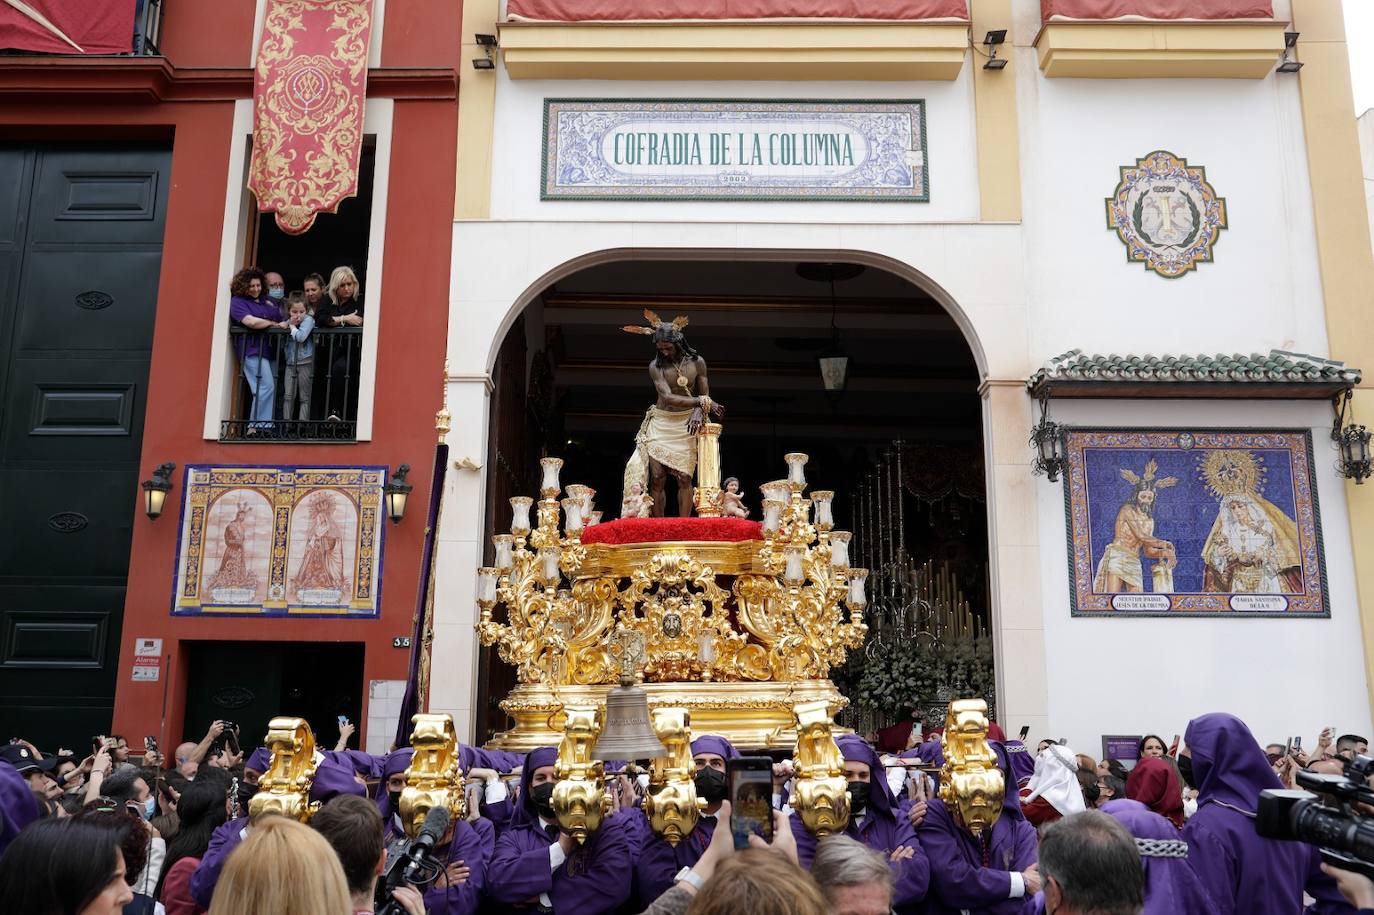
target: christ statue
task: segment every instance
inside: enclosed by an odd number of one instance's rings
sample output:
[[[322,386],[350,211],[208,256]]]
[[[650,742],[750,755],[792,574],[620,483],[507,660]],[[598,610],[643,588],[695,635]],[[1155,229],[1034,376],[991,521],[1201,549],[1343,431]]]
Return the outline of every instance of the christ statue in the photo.
[[[1177,484],[1177,477],[1156,478],[1157,462],[1149,460],[1141,477],[1128,469],[1120,469],[1121,476],[1133,485],[1133,492],[1117,512],[1113,539],[1106,547],[1097,568],[1093,588],[1097,593],[1137,593],[1145,591],[1141,554],[1156,560],[1169,570],[1176,566],[1176,552],[1173,544],[1155,536],[1154,509],[1157,491]]]
[[[636,482],[643,486],[647,475],[654,517],[665,516],[665,492],[667,476],[671,474],[677,482],[678,515],[685,518],[691,515],[693,503],[692,481],[696,466],[696,434],[707,419],[723,417],[724,407],[710,398],[706,362],[687,342],[682,331],[689,321],[683,315],[665,323],[653,311],[645,309],[644,315],[650,326],[629,325],[622,328],[627,332],[652,336],[657,353],[649,365],[649,376],[657,394],[656,403],[648,409],[636,438],[636,450],[627,465],[624,477],[624,488],[627,498]]]

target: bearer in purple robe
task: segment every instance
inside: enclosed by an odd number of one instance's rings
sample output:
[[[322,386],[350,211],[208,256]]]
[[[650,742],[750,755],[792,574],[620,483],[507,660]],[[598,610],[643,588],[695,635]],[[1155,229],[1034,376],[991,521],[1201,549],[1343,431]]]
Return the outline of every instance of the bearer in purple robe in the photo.
[[[1006,787],[1001,815],[992,828],[975,837],[958,819],[958,812],[937,798],[928,801],[926,817],[916,832],[930,866],[930,890],[925,904],[928,915],[953,915],[962,911],[969,915],[1010,915],[1018,913],[1039,888],[1035,830],[1023,817],[1005,749],[999,742],[989,741],[1004,775]]]
[[[1189,849],[1172,823],[1137,800],[1120,799],[1107,802],[1100,809],[1123,824],[1136,840],[1145,874],[1144,903],[1143,915],[1210,915],[1217,910],[1202,883],[1189,865]]]
[[[544,746],[529,753],[523,769],[518,803],[509,829],[497,840],[495,854],[488,867],[492,877],[487,895],[507,910],[550,911],[558,915],[597,915],[614,911],[630,897],[632,880],[631,851],[624,826],[616,816],[604,819],[601,827],[581,844],[559,830],[552,806],[557,750]]]
[[[229,855],[246,837],[250,828],[249,819],[246,814],[228,821],[217,828],[213,832],[207,849],[189,883],[190,894],[200,907],[208,911],[219,876]],[[309,794],[309,800],[322,805],[334,797],[345,793],[366,798],[366,787],[357,780],[351,767],[339,764],[319,756],[319,761]],[[267,767],[257,752],[268,752],[264,750],[255,752],[250,760]]]
[[[1036,759],[1021,740],[1007,740],[1004,745],[1007,752],[1011,773],[1018,788],[1024,786],[1034,774]]]
[[[9,761],[0,760],[0,855],[23,828],[38,818],[38,805],[33,792],[24,778]]]
[[[874,749],[856,735],[843,735],[836,740],[845,761],[845,771],[850,797],[850,821],[844,833],[888,858],[893,871],[892,908],[899,913],[915,912],[926,895],[930,880],[930,867],[913,828],[907,820],[897,816],[897,806],[886,778],[886,771]],[[817,847],[818,839],[806,829],[799,816],[792,816],[789,820],[796,843],[799,861],[803,869],[809,869]]]
[[[1260,791],[1283,787],[1246,724],[1232,715],[1214,712],[1192,720],[1185,731],[1186,748],[1177,762],[1185,782],[1199,791],[1197,812],[1187,821],[1182,836],[1189,846],[1189,863],[1208,891],[1218,915],[1285,915],[1303,911],[1304,890],[1316,900],[1308,913],[1354,912],[1339,894],[1332,879],[1319,872],[1320,858],[1314,845],[1263,838],[1256,833],[1254,821]]]
[[[696,768],[695,786],[697,797],[708,801],[692,833],[682,838],[676,847],[651,833],[641,849],[635,875],[635,890],[642,907],[647,907],[671,887],[677,874],[695,865],[709,845],[717,823],[717,814],[728,793],[726,762],[740,755],[726,738],[713,735],[703,735],[692,741],[691,747]]]
[[[495,846],[495,831],[490,821],[479,817],[454,822],[436,845],[432,855],[445,866],[443,873],[424,893],[425,906],[430,915],[455,915],[477,911],[487,879],[489,861]],[[384,838],[389,866],[392,859],[404,851],[410,842],[399,814],[400,797],[406,785],[406,774],[414,755],[413,748],[402,748],[388,755],[383,764],[376,802],[385,824]],[[460,766],[465,757],[470,762],[479,760],[475,754],[461,752],[472,749],[460,744]]]

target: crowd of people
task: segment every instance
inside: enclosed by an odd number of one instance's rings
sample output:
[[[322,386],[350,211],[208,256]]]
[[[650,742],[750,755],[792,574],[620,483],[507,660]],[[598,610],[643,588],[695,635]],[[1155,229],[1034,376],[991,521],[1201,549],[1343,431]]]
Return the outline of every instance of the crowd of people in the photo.
[[[299,291],[287,292],[282,274],[249,266],[236,272],[230,283],[230,317],[233,324],[247,331],[235,341],[234,349],[252,398],[246,411],[245,437],[269,436],[277,429],[276,420],[307,422],[324,414],[325,422],[338,423],[356,415],[362,347],[356,339],[322,335],[318,332],[363,326],[364,314],[358,278],[350,267],[342,266],[333,269],[327,284],[318,272],[306,276]],[[282,390],[278,409],[278,381]]]
[[[913,729],[906,750],[884,754],[856,735],[838,737],[852,812],[844,832],[817,838],[787,804],[795,776],[787,759],[774,762],[771,838],[754,834],[738,849],[726,775],[739,752],[723,737],[699,734],[692,744],[696,792],[704,804],[697,827],[675,844],[653,833],[642,810],[649,777],[635,766],[607,763],[612,810],[581,843],[560,827],[553,800],[559,778],[552,746],[518,754],[459,745],[467,785],[467,816],[450,823],[434,847],[435,877],[419,886],[400,885],[382,903],[407,914],[488,912],[677,915],[884,915],[889,912],[937,915],[1296,915],[1300,913],[1374,913],[1374,882],[1356,872],[1328,867],[1313,845],[1260,837],[1254,825],[1260,791],[1294,785],[1299,770],[1336,774],[1368,749],[1365,737],[1323,731],[1310,754],[1287,743],[1261,747],[1242,720],[1221,712],[1193,719],[1180,739],[1143,738],[1135,760],[1094,759],[1052,740],[1033,749],[992,727],[988,737],[1006,786],[996,823],[975,833],[938,793],[943,753],[939,732]],[[0,912],[33,915],[111,915],[119,912],[228,915],[353,915],[378,911],[377,881],[410,844],[399,814],[412,749],[376,756],[348,748],[353,726],[345,724],[334,749],[316,753],[308,825],[277,814],[248,819],[249,805],[271,763],[266,748],[245,752],[225,722],[216,722],[199,742],[183,743],[165,761],[150,741],[139,759],[121,737],[102,738],[84,759],[65,749],[46,754],[21,739],[0,750]]]

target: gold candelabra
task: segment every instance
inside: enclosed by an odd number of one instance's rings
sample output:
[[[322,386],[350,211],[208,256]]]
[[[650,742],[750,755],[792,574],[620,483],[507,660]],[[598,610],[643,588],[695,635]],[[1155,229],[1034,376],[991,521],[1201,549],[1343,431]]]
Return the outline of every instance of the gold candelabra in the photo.
[[[795,701],[825,698],[834,711],[847,704],[825,678],[865,639],[866,569],[851,568],[848,556],[849,532],[834,530],[831,491],[806,492],[805,454],[787,454],[788,478],[765,485],[761,538],[741,541],[670,541],[628,544],[582,543],[591,504],[588,487],[572,485],[559,502],[561,459],[545,458],[536,516],[531,523],[532,498],[513,497],[510,533],[494,537],[494,565],[478,569],[478,638],[516,668],[520,687],[501,705],[520,721],[518,739],[498,739],[497,745],[528,749],[551,732],[536,719],[563,704],[599,704],[620,671],[611,648],[618,633],[642,635],[645,656],[642,671],[653,702],[701,710],[767,710],[749,723],[748,738],[739,730],[728,733],[755,745],[790,745]],[[745,688],[748,683],[777,683],[773,691]],[[709,730],[721,734],[723,725],[707,716]],[[717,444],[718,428],[703,441]],[[697,489],[708,493],[718,478]],[[671,688],[697,683],[693,690]]]

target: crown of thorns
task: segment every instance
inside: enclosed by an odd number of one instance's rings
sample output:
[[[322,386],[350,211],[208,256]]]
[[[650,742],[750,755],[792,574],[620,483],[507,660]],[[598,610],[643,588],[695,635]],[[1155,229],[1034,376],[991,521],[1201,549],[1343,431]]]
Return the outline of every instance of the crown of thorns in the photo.
[[[670,328],[674,331],[680,333],[682,329],[688,326],[689,320],[687,316],[676,316],[670,321],[665,322],[653,311],[645,308],[643,315],[649,325],[624,325],[621,329],[628,333],[643,335],[652,335],[662,328]]]

